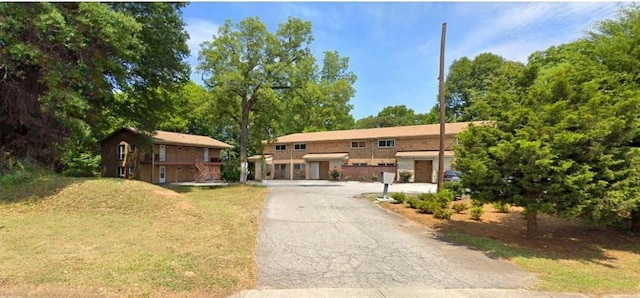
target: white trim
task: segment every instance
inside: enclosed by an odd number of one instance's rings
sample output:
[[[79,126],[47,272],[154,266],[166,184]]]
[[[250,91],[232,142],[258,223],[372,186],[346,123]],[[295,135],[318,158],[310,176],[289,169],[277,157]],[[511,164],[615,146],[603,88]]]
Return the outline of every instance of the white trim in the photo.
[[[305,151],[306,149],[306,143],[297,143],[293,144],[294,151]],[[297,146],[299,147],[297,150],[296,147]],[[301,147],[305,147],[303,148],[299,148]]]
[[[378,148],[394,148],[395,146],[395,139],[378,139],[377,142]],[[385,142],[385,146],[380,146],[380,142]],[[388,146],[388,143],[391,141],[393,145],[392,146]]]

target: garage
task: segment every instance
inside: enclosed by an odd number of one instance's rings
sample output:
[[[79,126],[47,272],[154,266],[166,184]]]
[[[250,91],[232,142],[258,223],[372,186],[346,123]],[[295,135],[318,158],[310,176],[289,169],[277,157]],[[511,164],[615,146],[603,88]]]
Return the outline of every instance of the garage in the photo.
[[[433,164],[432,160],[415,160],[414,163],[414,176],[415,174],[414,182],[423,182],[432,183],[431,175],[432,177]]]

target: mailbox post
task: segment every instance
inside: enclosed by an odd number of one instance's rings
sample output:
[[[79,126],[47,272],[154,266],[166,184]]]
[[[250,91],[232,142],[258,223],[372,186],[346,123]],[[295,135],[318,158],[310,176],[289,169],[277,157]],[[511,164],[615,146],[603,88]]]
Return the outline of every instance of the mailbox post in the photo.
[[[378,201],[394,201],[393,199],[388,197],[388,190],[389,184],[393,184],[393,182],[395,178],[395,173],[389,172],[381,172],[380,175],[381,179],[380,180],[384,185],[383,194],[382,198],[377,198]]]

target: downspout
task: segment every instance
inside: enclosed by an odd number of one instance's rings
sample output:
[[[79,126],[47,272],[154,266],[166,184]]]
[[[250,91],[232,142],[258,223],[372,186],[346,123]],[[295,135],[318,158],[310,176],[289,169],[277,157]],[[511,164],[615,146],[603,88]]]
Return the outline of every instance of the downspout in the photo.
[[[289,143],[290,145],[290,176],[290,180],[293,180],[293,143]]]

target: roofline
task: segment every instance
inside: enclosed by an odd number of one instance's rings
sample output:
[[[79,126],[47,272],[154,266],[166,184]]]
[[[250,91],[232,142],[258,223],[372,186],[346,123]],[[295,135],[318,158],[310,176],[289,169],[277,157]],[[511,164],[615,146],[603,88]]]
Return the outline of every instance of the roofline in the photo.
[[[155,130],[154,133],[150,133],[148,136],[151,140],[152,144],[173,145],[179,145],[204,148],[226,149],[230,149],[234,148],[234,146],[227,144],[229,146],[205,146],[201,144],[188,143],[178,142],[168,142],[154,139],[155,132],[163,130]],[[139,135],[147,134],[148,132],[129,127],[123,126],[108,135],[102,139],[99,143],[101,144],[115,135],[121,132],[126,131]],[[224,142],[214,139],[215,140],[224,143]],[[203,137],[208,137],[207,135]]]

